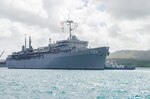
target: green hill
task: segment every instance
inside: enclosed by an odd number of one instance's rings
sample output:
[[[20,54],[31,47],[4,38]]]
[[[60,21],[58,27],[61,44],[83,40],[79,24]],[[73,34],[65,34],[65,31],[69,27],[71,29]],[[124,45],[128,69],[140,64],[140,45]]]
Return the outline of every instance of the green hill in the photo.
[[[146,51],[139,50],[141,51],[137,50],[119,50],[121,51],[117,51],[115,52],[110,54],[108,58],[109,59],[114,59],[118,62],[117,63],[126,65],[130,65],[143,66],[150,66],[150,50]]]

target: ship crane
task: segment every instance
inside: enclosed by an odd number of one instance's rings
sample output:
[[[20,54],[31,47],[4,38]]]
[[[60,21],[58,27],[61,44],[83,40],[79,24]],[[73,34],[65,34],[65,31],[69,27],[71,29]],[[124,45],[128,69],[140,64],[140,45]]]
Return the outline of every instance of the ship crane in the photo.
[[[0,58],[1,58],[5,51],[5,50],[0,54]]]

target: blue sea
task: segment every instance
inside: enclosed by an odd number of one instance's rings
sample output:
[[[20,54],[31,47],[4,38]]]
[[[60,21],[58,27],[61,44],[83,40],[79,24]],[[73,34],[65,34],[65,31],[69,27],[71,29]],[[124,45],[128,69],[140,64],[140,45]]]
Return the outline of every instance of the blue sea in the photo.
[[[44,70],[32,69],[34,70],[28,69],[14,69],[0,68],[0,99],[150,99],[150,69],[145,68],[139,68],[135,70]]]

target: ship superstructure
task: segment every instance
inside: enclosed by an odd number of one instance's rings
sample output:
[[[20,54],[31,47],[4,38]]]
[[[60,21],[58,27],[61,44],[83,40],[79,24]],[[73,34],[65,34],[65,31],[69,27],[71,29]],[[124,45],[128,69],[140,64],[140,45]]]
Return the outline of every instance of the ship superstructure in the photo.
[[[34,50],[31,44],[31,37],[29,37],[29,46],[27,49],[26,44],[26,37],[25,40],[25,45],[23,46],[21,51],[12,53],[12,55],[9,55],[6,60],[6,66],[9,68],[21,68],[40,69],[104,69],[104,68],[106,57],[109,53],[109,48],[107,47],[89,48],[88,47],[88,42],[79,40],[75,35],[72,35],[72,31],[74,30],[71,25],[75,23],[71,20],[68,20],[64,22],[68,25],[69,29],[69,35],[68,39],[64,40],[57,41],[56,43],[49,43],[48,46],[42,47],[35,49]]]

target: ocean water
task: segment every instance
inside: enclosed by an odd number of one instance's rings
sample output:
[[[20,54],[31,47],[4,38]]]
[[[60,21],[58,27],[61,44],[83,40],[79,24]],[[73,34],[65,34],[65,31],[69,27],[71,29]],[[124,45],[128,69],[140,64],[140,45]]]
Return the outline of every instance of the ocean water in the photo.
[[[0,99],[150,99],[150,69],[140,69],[142,68],[135,70],[42,70],[18,69],[14,69],[0,68]]]

